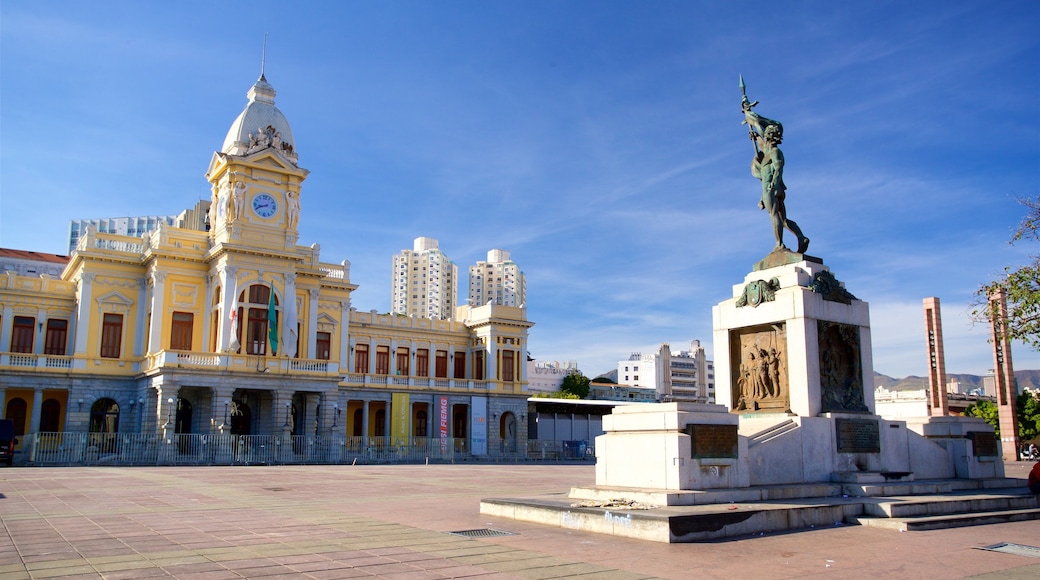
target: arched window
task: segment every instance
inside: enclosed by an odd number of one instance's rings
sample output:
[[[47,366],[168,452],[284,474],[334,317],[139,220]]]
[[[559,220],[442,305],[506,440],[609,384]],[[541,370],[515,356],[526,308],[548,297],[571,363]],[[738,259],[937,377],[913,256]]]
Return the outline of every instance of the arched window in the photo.
[[[353,417],[352,436],[357,437],[363,436],[363,410],[359,408],[354,411]]]
[[[118,432],[119,420],[119,406],[115,401],[109,398],[103,398],[98,400],[92,405],[90,415],[89,431],[93,433],[102,433],[113,434]]]
[[[41,409],[41,413],[40,432],[56,432],[60,431],[61,404],[57,399],[49,398],[43,402]]]
[[[251,432],[251,411],[249,407],[245,402],[239,401],[232,401],[230,415],[231,413],[231,435],[249,435]]]
[[[15,436],[24,436],[25,432],[25,424],[27,412],[27,402],[19,396],[8,401],[7,408],[5,412],[5,418],[12,421]]]
[[[266,355],[268,350],[268,332],[270,323],[277,325],[277,309],[275,315],[275,320],[269,320],[269,315],[271,295],[271,287],[263,284],[254,284],[240,294],[239,299],[241,304],[238,315],[241,321],[246,314],[244,329],[245,333],[245,340],[239,337],[246,350],[246,354],[257,355]],[[277,296],[273,296],[276,309],[279,302]],[[273,345],[272,351],[277,352],[277,345]],[[239,333],[243,328],[240,324]]]
[[[184,398],[178,397],[177,403],[174,433],[191,433],[192,429],[193,407],[190,401]]]

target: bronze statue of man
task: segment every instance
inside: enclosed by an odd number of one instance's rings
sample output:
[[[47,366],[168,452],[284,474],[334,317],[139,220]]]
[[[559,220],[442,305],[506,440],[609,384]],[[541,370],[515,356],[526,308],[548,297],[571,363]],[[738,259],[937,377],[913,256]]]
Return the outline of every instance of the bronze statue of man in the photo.
[[[783,231],[785,227],[797,237],[797,253],[804,253],[808,248],[809,240],[794,221],[787,218],[785,205],[786,187],[783,180],[784,156],[779,147],[783,137],[783,128],[781,123],[758,115],[752,109],[758,102],[751,103],[745,94],[742,99],[742,108],[745,118],[744,123],[749,125],[749,135],[755,146],[756,152],[751,164],[751,173],[762,182],[762,194],[758,206],[769,213],[776,242],[775,250],[788,250],[783,241]],[[744,83],[741,77],[741,89],[744,90]]]

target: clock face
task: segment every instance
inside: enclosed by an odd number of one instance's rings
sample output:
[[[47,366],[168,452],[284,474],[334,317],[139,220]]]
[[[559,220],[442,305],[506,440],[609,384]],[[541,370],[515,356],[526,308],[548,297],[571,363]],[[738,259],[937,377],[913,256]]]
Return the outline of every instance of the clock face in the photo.
[[[254,197],[252,201],[252,207],[255,213],[262,218],[268,218],[274,215],[277,210],[277,201],[271,196],[265,193],[263,193]]]

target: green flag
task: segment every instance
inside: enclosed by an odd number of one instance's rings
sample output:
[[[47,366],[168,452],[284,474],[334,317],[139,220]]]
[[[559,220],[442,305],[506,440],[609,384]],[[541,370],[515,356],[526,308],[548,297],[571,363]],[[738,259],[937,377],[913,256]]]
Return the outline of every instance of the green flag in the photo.
[[[273,283],[270,288],[270,295],[268,307],[268,337],[270,344],[272,355],[277,355],[277,350],[279,342],[279,337],[277,325],[277,315],[275,303],[275,292],[274,294]]]

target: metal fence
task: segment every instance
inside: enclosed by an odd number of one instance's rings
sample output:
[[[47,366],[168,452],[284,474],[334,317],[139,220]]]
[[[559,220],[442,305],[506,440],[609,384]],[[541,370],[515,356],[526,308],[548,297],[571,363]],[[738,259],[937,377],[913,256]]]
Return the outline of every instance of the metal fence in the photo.
[[[24,455],[27,465],[48,466],[96,465],[126,466],[155,465],[264,465],[287,464],[370,464],[374,463],[445,462],[469,457],[466,439],[413,438],[404,440],[391,437],[347,437],[331,435],[294,436],[221,434],[215,435],[177,434],[164,437],[158,434],[58,432],[32,433],[25,438],[28,445]]]

